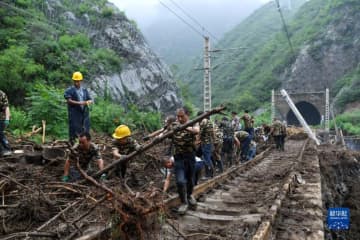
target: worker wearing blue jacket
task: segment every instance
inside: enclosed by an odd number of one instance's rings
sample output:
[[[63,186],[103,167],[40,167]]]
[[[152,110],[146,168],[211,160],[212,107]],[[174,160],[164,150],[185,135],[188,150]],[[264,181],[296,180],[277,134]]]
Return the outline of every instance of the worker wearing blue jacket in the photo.
[[[82,87],[81,83],[83,79],[83,76],[81,72],[74,72],[72,78],[73,82],[73,86],[69,87],[64,93],[64,97],[67,101],[68,109],[69,133],[69,140],[72,145],[76,140],[80,133],[84,132],[89,133],[90,127],[89,109],[89,105],[93,103],[89,93],[87,89]]]

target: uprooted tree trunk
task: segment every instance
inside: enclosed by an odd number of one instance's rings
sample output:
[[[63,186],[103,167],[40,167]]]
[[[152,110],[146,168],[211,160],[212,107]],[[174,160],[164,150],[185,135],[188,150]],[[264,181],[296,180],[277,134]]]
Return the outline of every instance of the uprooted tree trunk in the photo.
[[[164,205],[163,201],[157,203],[155,202],[151,202],[150,198],[156,196],[153,194],[149,194],[146,196],[134,196],[131,194],[119,194],[109,188],[105,185],[98,182],[92,177],[87,175],[85,171],[81,168],[77,160],[77,167],[83,177],[94,185],[100,188],[106,192],[104,198],[105,198],[112,203],[112,209],[116,212],[117,216],[117,220],[112,222],[113,227],[123,239],[129,239],[130,234],[134,234],[134,230],[136,231],[136,235],[142,240],[144,239],[144,235],[143,231],[146,226],[146,217],[150,214],[159,211],[159,210],[164,211]]]
[[[142,146],[142,148],[127,155],[124,159],[118,160],[92,176],[88,176],[85,171],[81,169],[78,160],[77,163],[77,167],[84,178],[89,181],[94,185],[105,191],[109,201],[112,203],[112,207],[118,216],[118,221],[113,222],[113,228],[115,228],[124,239],[128,239],[135,232],[138,238],[142,240],[144,239],[144,229],[146,228],[147,220],[152,213],[161,212],[165,212],[165,208],[164,201],[150,201],[156,197],[156,194],[152,193],[143,196],[139,195],[135,197],[133,194],[119,194],[109,188],[104,184],[97,182],[94,178],[99,176],[103,173],[108,171],[122,162],[130,161],[132,158],[149,149],[155,145],[170,137],[175,133],[195,124],[205,118],[213,114],[218,113],[225,109],[224,107],[220,107],[214,109],[199,116],[185,124],[164,134],[163,136],[153,139],[149,144]]]

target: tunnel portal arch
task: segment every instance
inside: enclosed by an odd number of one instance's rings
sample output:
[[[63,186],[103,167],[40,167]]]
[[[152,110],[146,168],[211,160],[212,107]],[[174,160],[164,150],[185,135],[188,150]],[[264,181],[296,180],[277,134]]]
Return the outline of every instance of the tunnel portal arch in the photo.
[[[329,112],[328,105],[329,107],[329,92],[326,88],[325,91],[321,91],[301,92],[299,90],[295,91],[287,91],[288,94],[291,100],[303,116],[306,122],[310,125],[320,125],[324,127],[328,126]],[[272,118],[275,117],[282,121],[286,121],[290,125],[295,125],[299,126],[300,124],[294,114],[289,105],[285,99],[279,91],[272,90]]]
[[[316,107],[312,104],[308,102],[304,101],[300,101],[295,104],[295,105],[307,123],[307,124],[312,125],[320,125],[321,123],[322,118],[320,113]],[[286,115],[286,118],[287,124],[291,125],[300,126],[300,124],[297,118],[292,110],[290,109]]]

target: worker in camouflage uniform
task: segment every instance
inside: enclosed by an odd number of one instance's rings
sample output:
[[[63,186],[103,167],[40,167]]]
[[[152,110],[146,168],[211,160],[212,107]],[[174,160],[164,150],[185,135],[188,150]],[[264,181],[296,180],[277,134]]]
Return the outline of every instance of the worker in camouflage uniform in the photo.
[[[214,148],[213,152],[212,157],[213,160],[215,165],[221,174],[223,171],[223,163],[221,157],[222,148],[223,142],[223,133],[221,129],[219,128],[217,124],[214,124],[214,128],[215,138],[213,144]]]
[[[114,138],[112,152],[114,159],[118,160],[124,158],[129,154],[140,149],[141,147],[137,142],[136,140],[131,137],[131,132],[128,126],[124,125],[119,125],[115,130],[115,131],[112,136]],[[121,162],[116,168],[115,172],[116,174],[124,179],[126,174],[128,163],[126,160],[125,162]]]
[[[233,128],[231,123],[227,117],[223,117],[221,122],[219,126],[223,133],[223,140],[222,153],[222,157],[223,163],[229,167],[233,164],[234,136],[234,128]]]
[[[9,104],[7,96],[4,92],[0,90],[0,142],[0,156],[7,156],[11,155],[11,149],[8,141],[5,134],[5,130],[9,124],[10,118],[10,113]]]
[[[281,150],[283,151],[285,150],[284,146],[285,148],[285,139],[287,135],[287,125],[286,121],[284,121],[282,122],[281,131],[281,135],[280,140],[281,146]]]
[[[90,128],[89,105],[92,104],[92,100],[87,89],[82,87],[81,83],[83,79],[83,76],[81,72],[74,72],[72,78],[73,82],[73,86],[69,87],[64,93],[64,97],[67,101],[68,108],[69,134],[69,140],[71,144],[74,144],[76,137],[82,132],[89,132]]]
[[[231,112],[232,118],[232,119],[231,123],[234,129],[234,131],[240,131],[242,127],[241,125],[239,115],[238,117],[237,112],[233,111]]]
[[[240,147],[241,152],[240,155],[241,161],[243,162],[247,160],[247,155],[248,153],[251,140],[250,134],[245,131],[238,131],[234,133],[234,138],[235,144],[239,147]]]
[[[195,163],[195,156],[194,147],[195,137],[199,132],[199,128],[196,126],[190,126],[183,130],[175,132],[172,137],[172,140],[174,148],[174,171],[176,179],[177,188],[180,199],[182,203],[178,209],[178,214],[185,214],[188,208],[188,204],[193,205],[197,204],[195,199],[192,195],[194,185]],[[189,120],[189,111],[184,107],[177,109],[177,122],[172,123],[171,129],[175,130],[177,128],[181,125],[186,124]]]
[[[79,180],[82,176],[77,168],[77,159],[81,168],[85,171],[90,172],[94,172],[92,164],[96,162],[100,171],[104,168],[104,164],[98,146],[91,142],[91,137],[89,133],[84,132],[79,134],[79,143],[73,146],[68,158],[65,163],[64,170],[64,175],[62,179],[65,183],[69,181],[72,182]],[[105,179],[106,175],[105,173],[101,175],[101,179]]]
[[[270,134],[273,136],[275,142],[276,148],[276,149],[280,150],[284,150],[284,144],[282,139],[284,134],[286,134],[286,128],[282,123],[281,121],[276,118],[275,117],[272,125]]]
[[[269,138],[271,134],[271,126],[266,124],[262,124],[262,125],[263,141],[267,144],[269,142]]]
[[[254,126],[254,121],[253,117],[249,114],[248,110],[246,110],[245,109],[244,114],[241,118],[243,120],[244,124],[244,130],[249,133],[251,139],[255,138],[254,137],[254,129],[253,124]]]
[[[211,158],[213,149],[213,143],[215,138],[213,126],[212,122],[210,121],[210,117],[207,117],[202,120],[199,125],[200,129],[199,132],[201,144],[202,153],[204,162],[205,162],[205,177],[208,178],[212,178],[214,173],[214,169]],[[203,114],[203,112],[199,111],[197,115],[199,116]]]

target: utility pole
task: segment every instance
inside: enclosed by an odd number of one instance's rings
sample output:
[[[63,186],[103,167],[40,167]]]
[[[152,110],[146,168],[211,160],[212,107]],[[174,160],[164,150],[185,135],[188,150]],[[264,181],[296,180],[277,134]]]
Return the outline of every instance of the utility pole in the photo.
[[[203,96],[204,112],[207,111],[209,111],[211,108],[211,77],[210,58],[210,46],[209,37],[205,36],[204,39],[205,39],[204,54],[204,73],[203,92]]]
[[[271,92],[271,116],[270,123],[272,122],[275,117],[275,91],[274,88]]]
[[[329,132],[330,126],[329,127],[329,122],[330,116],[329,118],[330,113],[330,109],[329,96],[329,90],[330,89],[326,88],[326,94],[324,95],[326,95],[325,99],[326,97],[325,110],[325,131]]]

